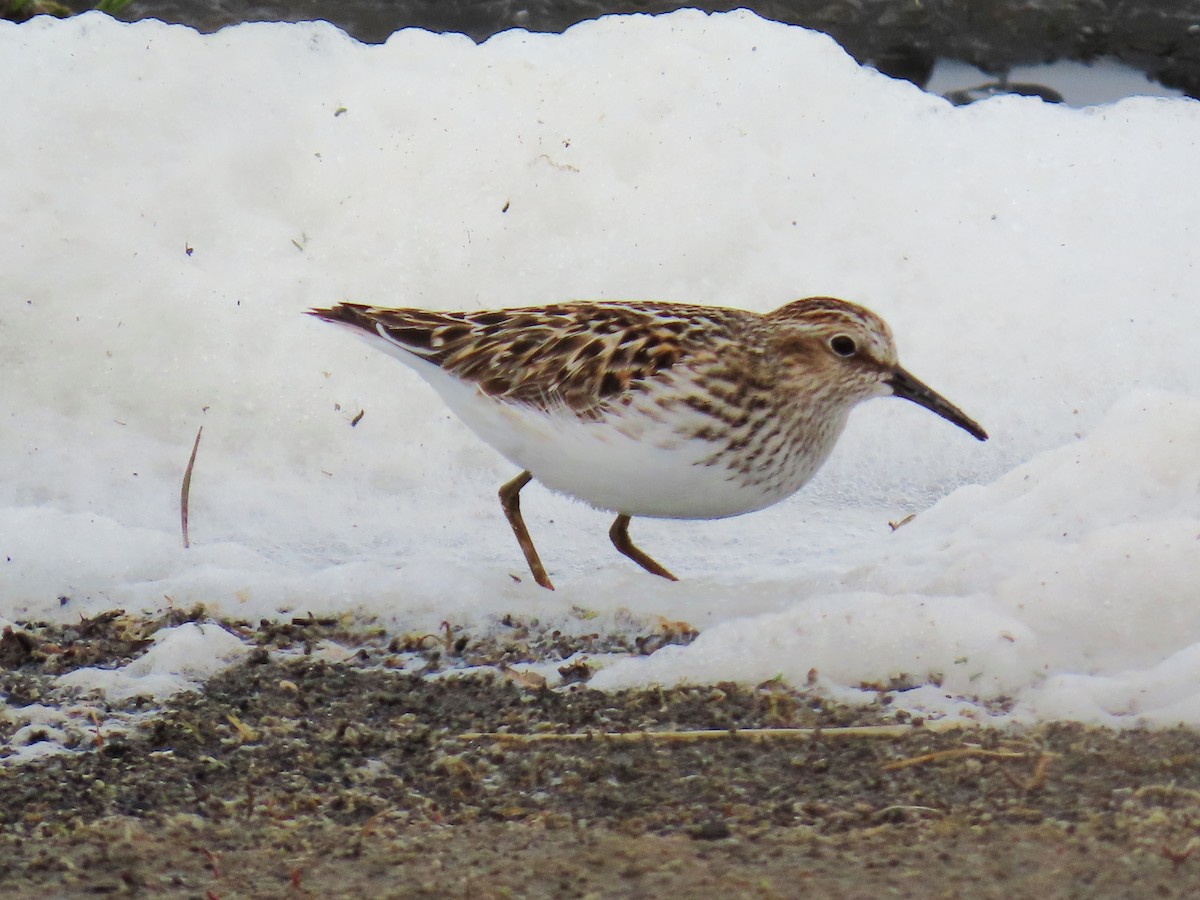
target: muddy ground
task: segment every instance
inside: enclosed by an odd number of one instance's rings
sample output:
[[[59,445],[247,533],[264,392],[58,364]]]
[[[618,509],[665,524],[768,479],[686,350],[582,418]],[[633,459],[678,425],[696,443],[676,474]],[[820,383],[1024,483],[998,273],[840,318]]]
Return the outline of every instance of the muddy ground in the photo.
[[[950,731],[892,714],[888,685],[868,709],[845,708],[776,682],[606,694],[588,688],[586,662],[565,668],[564,685],[550,688],[507,667],[526,659],[560,659],[577,652],[639,651],[690,638],[686,630],[653,626],[642,635],[569,637],[515,621],[487,639],[451,628],[438,635],[390,635],[378,627],[309,619],[285,623],[223,623],[259,647],[196,694],[181,695],[126,733],[83,737],[72,751],[0,768],[0,897],[364,897],[1194,897],[1200,875],[1200,736],[1188,729],[1123,733],[1053,724],[1024,732]],[[8,705],[81,701],[54,693],[53,676],[79,665],[118,665],[141,653],[155,629],[181,620],[139,621],[115,613],[66,628],[28,622],[0,638],[0,686]],[[426,676],[467,665],[491,665],[490,673]],[[340,663],[317,657],[331,645],[350,651]],[[13,725],[0,725],[0,739],[13,737]],[[783,729],[765,737],[746,729]],[[204,621],[202,609],[182,617]]]

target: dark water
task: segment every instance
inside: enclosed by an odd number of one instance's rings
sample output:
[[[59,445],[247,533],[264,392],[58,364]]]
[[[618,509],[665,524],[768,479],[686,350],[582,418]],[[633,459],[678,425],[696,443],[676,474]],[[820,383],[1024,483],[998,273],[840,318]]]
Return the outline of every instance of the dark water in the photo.
[[[998,75],[1019,64],[1114,57],[1154,79],[1200,99],[1200,0],[1071,0],[796,0],[688,4],[658,0],[405,0],[278,0],[256,3],[227,0],[134,0],[119,17],[125,19],[155,18],[211,32],[230,24],[251,21],[329,21],[365,43],[383,43],[392,32],[407,27],[466,34],[478,42],[510,27],[556,33],[580,21],[614,13],[659,13],[690,6],[712,12],[746,7],[772,20],[802,25],[831,34],[852,56],[889,74],[923,84],[936,58],[957,59]],[[81,10],[93,4],[76,0],[67,5]]]

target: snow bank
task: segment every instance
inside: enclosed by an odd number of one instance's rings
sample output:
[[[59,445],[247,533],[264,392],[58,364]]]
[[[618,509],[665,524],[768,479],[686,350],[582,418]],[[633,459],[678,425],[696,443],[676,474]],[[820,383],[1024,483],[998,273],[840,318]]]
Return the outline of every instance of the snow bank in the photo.
[[[1200,103],[1143,98],[1078,111],[1010,97],[959,108],[858,66],[827,37],[740,14],[682,13],[587,22],[560,36],[507,32],[478,47],[461,37],[402,31],[383,46],[361,46],[328,25],[246,25],[208,36],[147,21],[127,26],[98,15],[0,26],[2,105],[0,205],[8,217],[0,264],[0,620],[68,619],[116,606],[145,611],[197,602],[234,617],[357,611],[417,629],[447,618],[484,627],[506,611],[572,626],[572,605],[612,617],[623,608],[690,621],[704,631],[695,645],[609,666],[597,685],[809,675],[839,695],[903,673],[922,687],[897,701],[928,712],[962,708],[958,698],[1006,699],[1014,717],[1200,723],[1195,660],[1200,642],[1200,282],[1198,278]],[[858,410],[833,460],[803,494],[766,512],[717,523],[635,521],[636,540],[685,580],[671,585],[635,570],[607,544],[607,517],[533,487],[524,494],[527,520],[559,591],[532,586],[494,495],[512,469],[457,422],[411,372],[299,311],[341,299],[442,308],[478,308],[584,298],[648,297],[766,309],[814,293],[865,302],[893,324],[906,366],[975,416],[994,437],[984,446],[913,405],[878,400]],[[181,548],[178,503],[182,470],[198,427],[204,428],[191,488],[191,549]],[[230,648],[201,643],[173,648],[195,660]],[[156,662],[121,677],[155,677]]]

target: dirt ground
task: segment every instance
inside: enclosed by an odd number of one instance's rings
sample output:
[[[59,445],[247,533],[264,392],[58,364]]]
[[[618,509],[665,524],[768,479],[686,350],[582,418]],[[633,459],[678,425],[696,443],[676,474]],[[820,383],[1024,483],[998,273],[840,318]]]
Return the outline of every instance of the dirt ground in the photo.
[[[448,627],[442,635],[390,635],[376,627],[309,619],[283,623],[224,623],[260,646],[246,660],[160,710],[124,709],[150,715],[127,734],[82,738],[73,751],[0,768],[0,897],[472,897],[946,897],[1196,897],[1200,876],[1200,735],[1186,729],[1126,733],[1053,724],[1025,732],[943,731],[889,712],[892,694],[883,685],[873,707],[848,709],[779,683],[603,693],[587,688],[588,664],[572,664],[554,690],[507,667],[524,659],[560,659],[578,651],[645,650],[691,637],[684,629],[649,629],[643,635],[568,637],[514,621],[498,636],[482,638]],[[141,652],[153,631],[182,617],[147,623],[115,613],[65,628],[28,622],[0,637],[0,689],[10,710],[29,703],[79,702],[80,697],[55,697],[51,678],[78,665],[119,665]],[[323,661],[313,649],[334,644],[351,651],[343,662]],[[413,670],[442,671],[488,665],[492,672],[431,677]],[[0,739],[14,737],[13,724],[0,724]]]

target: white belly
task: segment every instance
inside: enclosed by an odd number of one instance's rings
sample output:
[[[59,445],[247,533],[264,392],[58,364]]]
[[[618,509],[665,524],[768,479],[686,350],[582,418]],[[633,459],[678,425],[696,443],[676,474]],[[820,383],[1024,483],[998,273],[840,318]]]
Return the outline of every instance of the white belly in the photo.
[[[762,509],[790,496],[808,481],[830,453],[845,420],[828,421],[820,434],[807,433],[804,451],[791,453],[770,472],[754,471],[751,478],[720,462],[706,463],[718,447],[708,442],[680,437],[689,432],[688,422],[674,419],[667,423],[631,410],[629,415],[584,422],[568,411],[546,413],[531,407],[498,402],[428,362],[383,339],[355,329],[354,333],[410,366],[439,393],[453,412],[484,440],[515,465],[530,472],[543,485],[604,510],[640,517],[683,518],[723,518]],[[703,417],[680,404],[672,409],[673,416]],[[652,397],[646,395],[638,401],[652,409]]]
[[[783,498],[744,483],[724,466],[702,463],[714,451],[712,445],[694,440],[681,440],[660,425],[633,438],[603,422],[582,422],[572,414],[541,415],[523,408],[506,406],[489,401],[494,409],[461,416],[486,440],[516,465],[529,470],[540,483],[551,489],[576,497],[598,508],[634,516],[678,518],[720,518],[763,508]]]
[[[414,366],[439,393],[453,411],[487,443],[548,488],[580,499],[597,508],[631,516],[694,519],[720,518],[763,509],[791,495],[808,480],[832,450],[833,439],[816,454],[800,454],[789,470],[761,480],[750,479],[720,463],[706,463],[717,448],[709,442],[681,437],[687,430],[677,419],[668,424],[633,411],[626,417],[583,421],[568,411],[545,413],[531,407],[500,403],[430,364]],[[677,405],[674,413],[700,418],[700,414]]]

